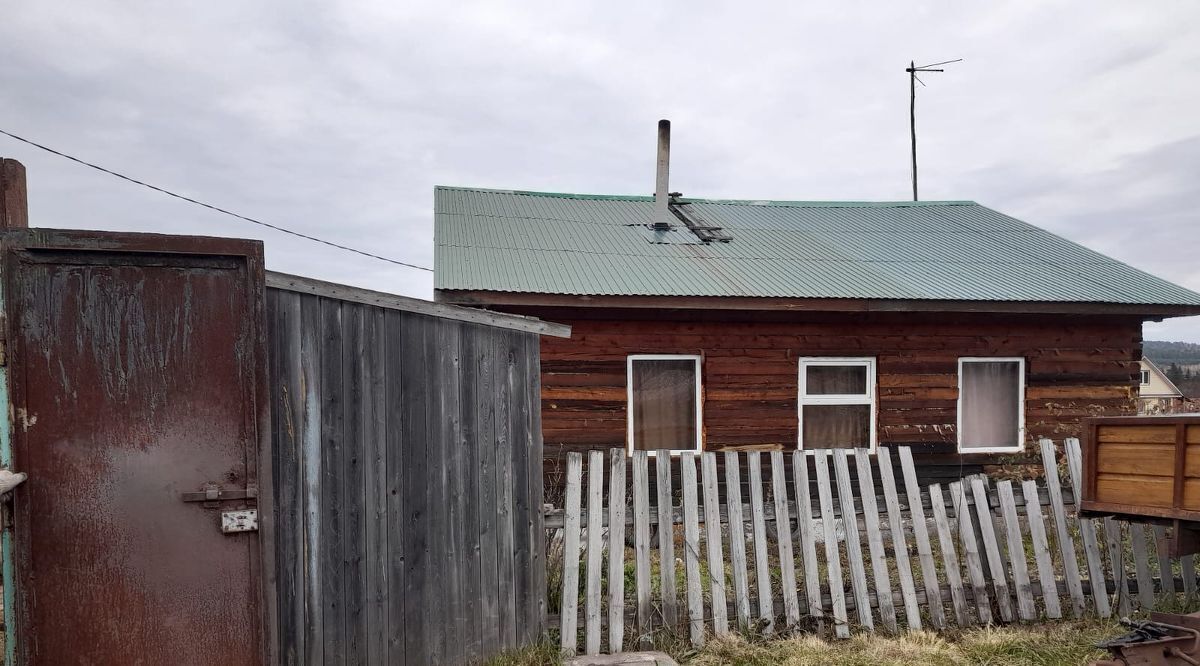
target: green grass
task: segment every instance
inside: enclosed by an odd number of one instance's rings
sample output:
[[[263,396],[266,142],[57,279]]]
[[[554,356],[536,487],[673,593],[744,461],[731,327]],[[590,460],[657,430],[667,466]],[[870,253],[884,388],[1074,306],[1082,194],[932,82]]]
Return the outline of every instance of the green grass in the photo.
[[[669,653],[680,663],[701,666],[733,665],[753,666],[837,664],[851,666],[895,665],[900,666],[1024,665],[1031,666],[1078,665],[1106,655],[1093,644],[1128,631],[1113,621],[1085,620],[1050,623],[978,628],[946,633],[915,632],[892,637],[866,633],[844,641],[830,641],[811,635],[782,639],[731,637],[711,640],[698,651],[679,638],[658,637],[657,648]],[[556,643],[548,642],[505,654],[486,663],[492,666],[548,666],[560,663]]]

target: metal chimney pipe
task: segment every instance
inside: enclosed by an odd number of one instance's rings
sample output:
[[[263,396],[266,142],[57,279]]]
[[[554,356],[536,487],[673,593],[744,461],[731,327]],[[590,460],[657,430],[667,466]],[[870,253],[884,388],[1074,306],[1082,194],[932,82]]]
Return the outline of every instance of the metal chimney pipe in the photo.
[[[662,119],[658,123],[656,188],[655,193],[654,223],[653,227],[662,231],[670,228],[673,216],[669,209],[669,171],[670,149],[670,120]]]

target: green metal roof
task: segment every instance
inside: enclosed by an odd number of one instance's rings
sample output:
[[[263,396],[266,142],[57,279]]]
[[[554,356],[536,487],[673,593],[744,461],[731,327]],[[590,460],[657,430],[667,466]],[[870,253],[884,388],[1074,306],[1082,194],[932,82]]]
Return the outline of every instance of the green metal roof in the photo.
[[[1062,302],[1200,306],[1200,295],[1039,228],[970,201],[920,202],[816,202],[678,199],[733,236],[732,242],[703,243],[681,222],[669,232],[651,231],[653,197],[584,195],[439,187],[435,191],[435,288],[439,290],[474,290],[581,295],[753,297]]]

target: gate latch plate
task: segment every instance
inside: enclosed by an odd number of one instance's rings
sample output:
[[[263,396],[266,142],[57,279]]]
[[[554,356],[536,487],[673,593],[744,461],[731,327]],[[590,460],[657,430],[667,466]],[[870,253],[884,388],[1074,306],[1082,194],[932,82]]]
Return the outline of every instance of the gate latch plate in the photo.
[[[254,531],[258,531],[258,517],[256,508],[244,510],[226,511],[221,513],[221,528],[223,533],[233,533]]]

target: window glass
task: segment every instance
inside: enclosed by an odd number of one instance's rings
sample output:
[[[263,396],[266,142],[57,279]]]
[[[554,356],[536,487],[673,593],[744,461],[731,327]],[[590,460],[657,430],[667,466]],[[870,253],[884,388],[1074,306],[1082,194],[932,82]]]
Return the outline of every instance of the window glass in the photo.
[[[839,448],[874,448],[875,390],[874,358],[805,358],[800,360],[799,422],[799,447],[805,450],[815,450]]]
[[[1149,374],[1151,374],[1146,370],[1141,370],[1141,378],[1140,383],[1143,385],[1148,385],[1150,382]]]
[[[861,395],[867,393],[867,366],[861,365],[807,365],[806,370],[806,395],[847,395],[852,394]]]
[[[803,440],[805,449],[858,448],[870,448],[870,434],[871,406],[863,404],[846,405],[824,404],[803,405]]]
[[[639,450],[680,449],[698,449],[697,428],[697,413],[698,407],[697,384],[698,360],[691,358],[654,358],[648,359],[632,358],[630,362],[630,388],[633,449]]]
[[[959,440],[960,449],[1017,449],[1021,445],[1023,428],[1021,408],[1024,393],[1022,361],[1017,360],[963,360],[960,365]]]

